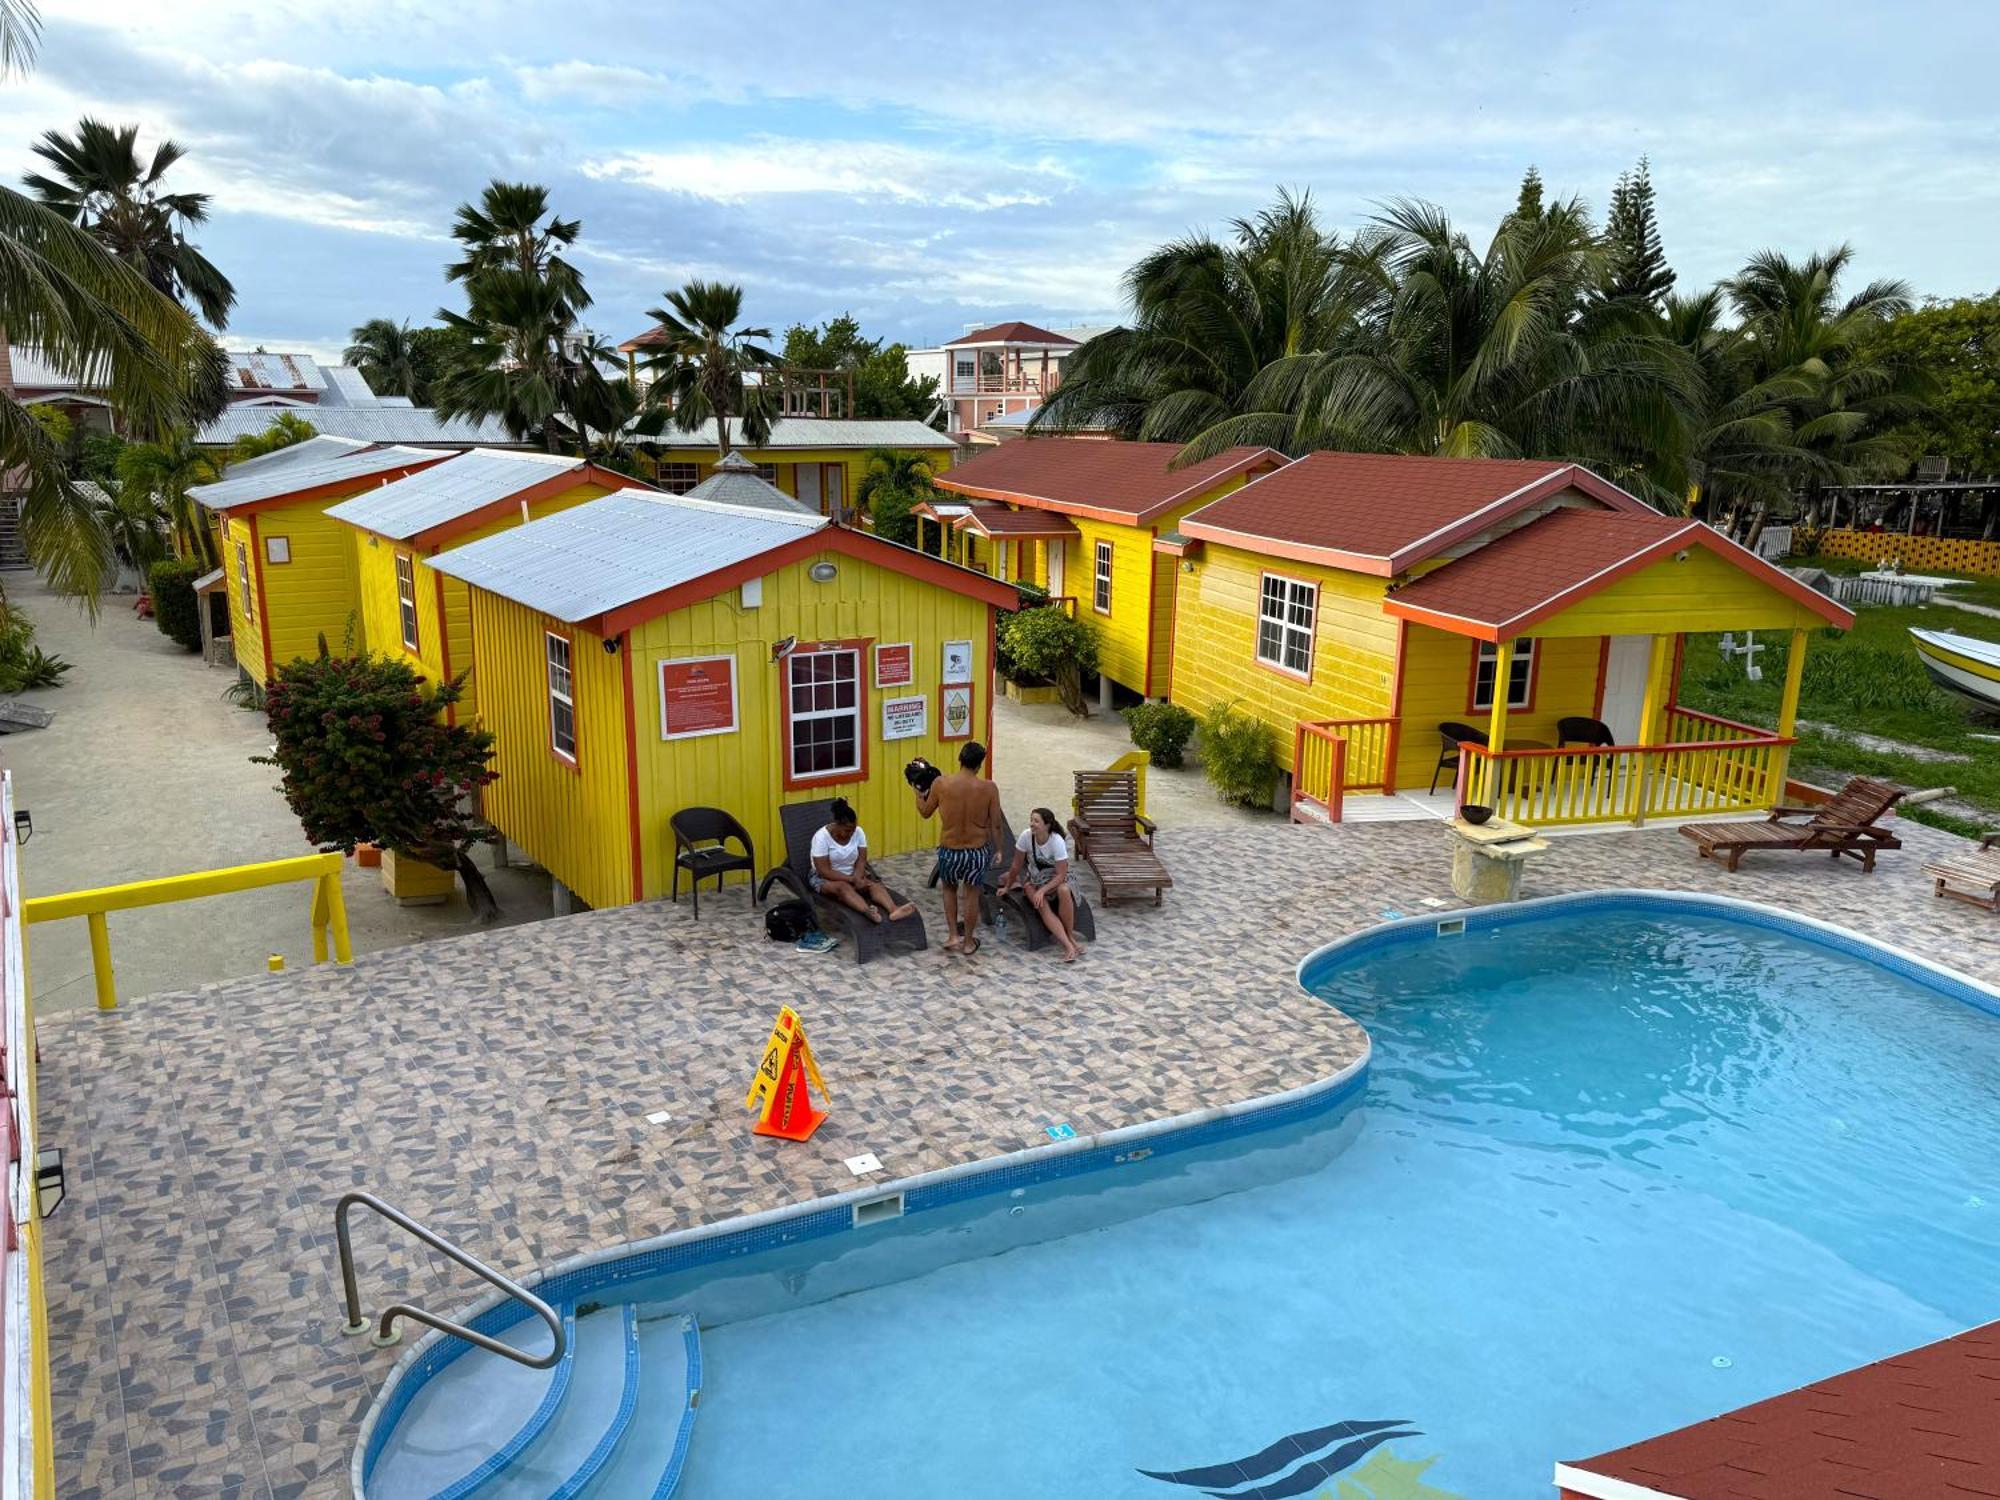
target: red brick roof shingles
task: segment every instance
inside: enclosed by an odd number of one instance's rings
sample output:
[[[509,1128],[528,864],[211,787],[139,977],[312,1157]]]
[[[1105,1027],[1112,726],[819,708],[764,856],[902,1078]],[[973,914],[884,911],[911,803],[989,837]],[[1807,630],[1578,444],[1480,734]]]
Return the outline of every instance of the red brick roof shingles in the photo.
[[[1191,500],[1262,459],[1279,464],[1283,459],[1270,449],[1235,447],[1203,462],[1175,470],[1170,464],[1182,448],[1177,444],[1029,437],[1001,444],[954,466],[933,480],[938,489],[1008,500],[1036,508],[1112,513],[1143,522],[1178,501]]]
[[[1024,536],[1033,538],[1072,537],[1079,535],[1077,528],[1066,516],[1033,509],[1013,510],[1002,505],[979,503],[971,508],[969,520],[990,537]]]
[[[1689,533],[1697,523],[1652,513],[1562,508],[1536,519],[1394,592],[1398,604],[1493,626],[1505,624],[1670,538]]]
[[[1650,1440],[1567,1465],[1575,1471],[1643,1486],[1683,1500],[1924,1500],[2000,1496],[2000,1323],[1992,1323]]]
[[[1425,456],[1316,452],[1216,502],[1190,518],[1204,527],[1356,556],[1386,559],[1522,490],[1570,471],[1573,466],[1552,460],[1462,459]]]
[[[1026,322],[1015,320],[973,331],[951,341],[945,347],[990,343],[1017,343],[1063,345],[1074,345],[1076,340]]]

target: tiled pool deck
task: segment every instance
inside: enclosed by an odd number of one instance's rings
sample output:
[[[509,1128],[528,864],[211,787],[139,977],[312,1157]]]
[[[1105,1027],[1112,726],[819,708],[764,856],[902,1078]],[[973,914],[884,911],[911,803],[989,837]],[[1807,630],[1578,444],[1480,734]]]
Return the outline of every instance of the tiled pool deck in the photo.
[[[933,951],[855,966],[844,953],[813,959],[764,941],[740,886],[706,905],[704,921],[660,903],[370,955],[350,967],[251,979],[50,1020],[41,1028],[40,1135],[68,1152],[69,1200],[47,1227],[59,1488],[66,1500],[116,1496],[341,1496],[358,1421],[399,1354],[342,1337],[331,1205],[350,1186],[371,1189],[518,1276],[581,1252],[853,1188],[844,1158],[873,1151],[894,1178],[1042,1144],[1053,1121],[1087,1134],[1289,1089],[1338,1070],[1360,1054],[1359,1029],[1294,987],[1292,965],[1320,942],[1449,896],[1447,829],[1428,823],[1287,827],[1275,824],[1163,832],[1160,846],[1178,881],[1166,904],[1099,911],[1099,939],[1073,967],[990,940],[971,962]],[[1919,867],[1948,837],[1904,824],[1906,848],[1865,877],[1851,861],[1755,855],[1732,877],[1665,829],[1559,839],[1529,872],[1524,895],[1633,885],[1731,894],[1837,922],[1988,979],[2000,979],[2000,919],[1932,896]],[[829,1122],[803,1146],[752,1137],[742,1093],[776,1006],[801,1009],[833,1093]],[[356,1221],[364,1300],[378,1308],[395,1291],[447,1311],[474,1300],[476,1283],[372,1222]]]

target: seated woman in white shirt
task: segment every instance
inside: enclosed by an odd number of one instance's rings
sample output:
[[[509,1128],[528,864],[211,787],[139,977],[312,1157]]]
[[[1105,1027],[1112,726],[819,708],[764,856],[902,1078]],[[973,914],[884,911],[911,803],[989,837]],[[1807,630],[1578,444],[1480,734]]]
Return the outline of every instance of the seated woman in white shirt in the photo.
[[[874,876],[868,865],[866,834],[859,828],[855,811],[845,799],[834,799],[830,822],[814,832],[810,846],[812,869],[810,883],[814,891],[866,915],[873,922],[906,917],[916,910],[914,903],[895,904],[893,894]]]
[[[1073,962],[1082,955],[1074,936],[1075,914],[1074,895],[1069,883],[1070,862],[1067,841],[1059,831],[1054,812],[1046,808],[1035,808],[1031,815],[1029,828],[1019,836],[1012,864],[996,890],[1001,895],[1019,887],[1063,949],[1064,962]]]

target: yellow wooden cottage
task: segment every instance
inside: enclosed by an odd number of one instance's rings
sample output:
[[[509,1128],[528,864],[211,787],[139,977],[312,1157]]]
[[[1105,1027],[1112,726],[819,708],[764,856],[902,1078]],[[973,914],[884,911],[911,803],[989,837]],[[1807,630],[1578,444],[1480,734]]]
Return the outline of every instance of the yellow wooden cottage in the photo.
[[[858,508],[858,494],[870,455],[880,450],[919,457],[938,475],[951,467],[961,450],[958,442],[924,423],[915,420],[782,417],[774,421],[766,441],[753,445],[744,440],[739,424],[732,424],[732,451],[758,466],[759,474],[774,487],[824,516],[844,517]],[[720,463],[715,423],[711,420],[685,432],[672,428],[642,441],[639,465],[645,477],[668,493],[686,493],[713,476]]]
[[[1698,522],[1663,515],[1591,472],[1566,463],[1317,453],[1284,467],[1191,514],[1159,548],[1177,567],[1174,700],[1198,713],[1223,700],[1257,716],[1274,730],[1296,815],[1341,817],[1357,792],[1493,806],[1502,816],[1533,825],[1626,821],[1768,808],[1782,797],[1809,631],[1852,624],[1850,612]],[[1689,632],[1772,631],[1791,642],[1781,712],[1774,727],[1737,723],[1687,709],[1676,701],[1682,643]]]
[[[885,856],[935,842],[936,828],[920,820],[900,768],[916,754],[943,763],[969,738],[990,739],[995,611],[1016,603],[1014,590],[989,578],[827,520],[772,487],[742,460],[690,496],[621,491],[437,555],[430,566],[470,587],[473,652],[480,676],[482,724],[494,733],[497,780],[484,791],[485,816],[560,882],[558,902],[610,906],[668,893],[675,856],[668,819],[685,806],[717,806],[741,821],[755,840],[760,871],[784,858],[780,805],[841,794],[856,805],[874,853]]]
[[[1156,538],[1172,535],[1183,516],[1284,463],[1270,448],[1236,447],[1199,464],[1174,469],[1178,444],[1030,437],[1002,444],[963,462],[935,481],[937,489],[966,500],[925,507],[919,514],[949,528],[958,555],[986,572],[1042,586],[1080,617],[1100,624],[1100,679],[1147,698],[1171,693],[1174,560],[1154,551]]]
[[[285,662],[314,654],[321,635],[338,651],[351,639],[356,649],[368,643],[361,618],[357,560],[350,530],[326,514],[333,504],[448,460],[452,453],[398,446],[382,447],[318,436],[291,448],[230,468],[218,482],[191,488],[188,494],[212,514],[227,584],[229,613],[237,663],[246,678],[262,687]]]
[[[429,681],[445,681],[473,666],[469,595],[466,585],[433,570],[429,563],[438,553],[632,485],[628,477],[572,456],[508,450],[474,449],[331,506],[325,514],[351,529],[361,620],[371,650],[405,656]],[[477,676],[469,676],[453,718],[468,718],[477,712]]]

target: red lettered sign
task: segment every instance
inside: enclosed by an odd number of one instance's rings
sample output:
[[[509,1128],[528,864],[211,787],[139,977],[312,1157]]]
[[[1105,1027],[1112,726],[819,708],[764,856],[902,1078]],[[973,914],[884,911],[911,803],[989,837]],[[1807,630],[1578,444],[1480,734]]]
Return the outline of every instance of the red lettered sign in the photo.
[[[662,739],[669,739],[735,732],[738,726],[734,656],[707,657],[663,660],[659,665]]]

